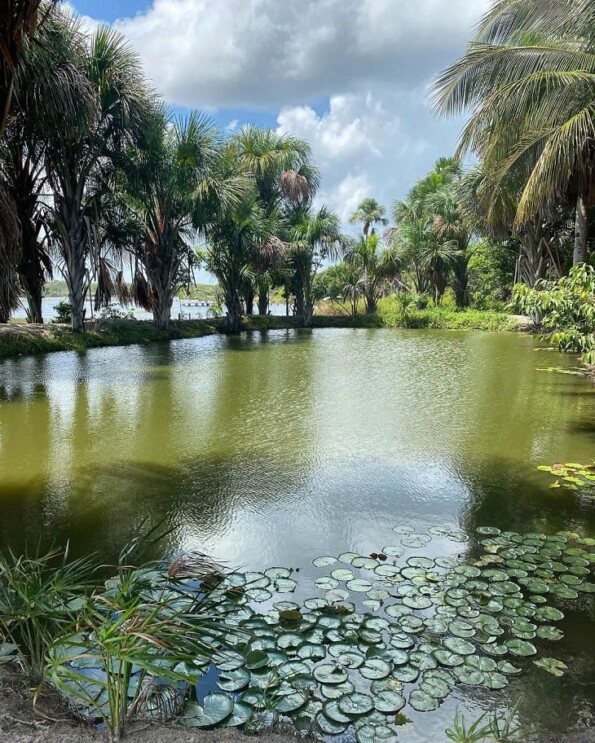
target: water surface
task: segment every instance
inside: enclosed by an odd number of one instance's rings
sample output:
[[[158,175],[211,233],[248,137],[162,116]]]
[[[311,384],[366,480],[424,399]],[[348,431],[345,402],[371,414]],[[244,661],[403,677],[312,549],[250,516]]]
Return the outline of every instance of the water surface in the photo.
[[[555,365],[569,369],[576,361],[541,348],[535,339],[520,335],[471,332],[347,330],[280,331],[229,338],[217,336],[158,345],[64,353],[5,362],[0,368],[0,543],[17,547],[36,539],[70,540],[76,552],[96,550],[110,560],[141,521],[166,521],[173,529],[166,547],[198,548],[233,566],[261,569],[273,565],[299,567],[306,584],[313,557],[351,550],[367,554],[391,543],[392,526],[405,523],[419,529],[452,524],[473,532],[477,525],[550,533],[564,529],[595,535],[595,508],[563,490],[549,489],[550,477],[536,471],[538,464],[589,460],[595,458],[595,387],[579,377],[542,371]],[[551,730],[566,730],[580,723],[594,707],[595,653],[591,604],[571,613],[563,624],[566,640],[551,646],[549,654],[567,660],[574,672],[562,682],[535,670],[534,683],[515,682],[506,694],[513,699],[524,693],[520,714]],[[402,740],[438,740],[458,701],[454,697],[435,714],[422,715],[415,732],[403,732]],[[474,698],[458,693],[467,706],[480,707],[502,697],[502,693],[473,692]]]

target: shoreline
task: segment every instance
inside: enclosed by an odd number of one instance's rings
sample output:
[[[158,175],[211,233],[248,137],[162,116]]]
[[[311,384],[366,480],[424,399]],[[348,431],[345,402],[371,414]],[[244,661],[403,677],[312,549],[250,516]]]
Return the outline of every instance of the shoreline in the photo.
[[[64,351],[82,351],[94,348],[135,345],[204,337],[209,335],[226,334],[225,318],[171,321],[169,331],[158,331],[149,320],[109,320],[89,323],[85,333],[73,334],[68,326],[51,323],[41,325],[14,323],[0,325],[0,362],[14,358]],[[529,329],[525,318],[491,312],[420,311],[398,321],[378,315],[338,316],[314,315],[312,329],[329,328],[364,328],[472,330],[486,330],[506,332],[525,331]],[[248,332],[273,330],[296,329],[301,327],[298,318],[294,317],[253,315],[242,318],[241,331]]]

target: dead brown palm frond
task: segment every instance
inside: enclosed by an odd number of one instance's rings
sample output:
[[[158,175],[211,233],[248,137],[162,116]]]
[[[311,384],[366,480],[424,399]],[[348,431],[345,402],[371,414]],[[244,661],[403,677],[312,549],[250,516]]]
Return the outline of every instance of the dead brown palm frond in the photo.
[[[183,579],[186,578],[203,578],[215,574],[219,576],[223,576],[223,571],[220,565],[216,563],[205,554],[197,550],[181,553],[170,565],[167,574],[169,578]]]
[[[134,275],[130,290],[130,297],[137,305],[149,312],[153,311],[154,301],[153,292],[151,286],[142,272],[139,268],[137,268]]]
[[[285,198],[293,204],[302,204],[308,202],[311,196],[311,187],[306,177],[293,170],[287,170],[282,173],[280,180],[280,184],[281,190]]]

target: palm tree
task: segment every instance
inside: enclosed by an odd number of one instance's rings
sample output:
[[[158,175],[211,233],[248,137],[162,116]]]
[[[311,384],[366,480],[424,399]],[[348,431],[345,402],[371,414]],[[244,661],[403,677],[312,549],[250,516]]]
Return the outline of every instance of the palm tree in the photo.
[[[380,240],[376,234],[372,234],[367,237],[363,235],[357,239],[348,241],[345,256],[346,262],[360,271],[359,292],[364,298],[367,315],[376,313],[378,301],[381,295],[385,282],[395,276],[399,267],[399,263],[396,253],[390,250],[381,250]]]
[[[252,269],[255,248],[264,256],[268,253],[273,254],[279,252],[278,240],[272,236],[271,224],[266,214],[258,193],[254,190],[246,195],[237,203],[229,203],[227,208],[221,209],[207,233],[208,245],[205,255],[206,266],[216,277],[222,290],[227,312],[227,332],[235,333],[239,332],[242,313],[241,292],[245,282],[253,278]]]
[[[350,223],[363,223],[363,234],[366,239],[369,236],[370,230],[376,224],[387,225],[388,221],[385,217],[386,209],[373,198],[366,198],[361,202],[356,210],[349,219]]]
[[[87,260],[95,246],[96,236],[93,226],[100,193],[124,150],[138,142],[155,112],[153,98],[143,79],[140,60],[117,31],[102,27],[89,39],[84,53],[78,61],[79,68],[87,80],[90,104],[82,116],[66,120],[49,134],[45,157],[48,180],[54,192],[54,203],[51,214],[63,274],[67,284],[72,312],[72,326],[75,333],[84,331],[84,300],[92,279]]]
[[[474,151],[489,174],[491,191],[496,195],[501,183],[513,174],[521,180],[522,186],[515,217],[517,225],[522,225],[571,197],[575,205],[575,237],[574,264],[584,262],[588,255],[588,210],[593,204],[595,113],[593,102],[595,90],[595,7],[590,0],[497,0],[485,17],[465,56],[441,74],[435,83],[435,104],[440,113],[451,114],[470,111],[470,118],[461,138],[458,155]]]
[[[310,203],[320,183],[320,171],[311,163],[311,147],[305,140],[288,135],[283,135],[273,130],[247,126],[231,138],[237,152],[239,167],[246,172],[252,174],[265,214],[268,218],[281,223],[281,214],[289,209],[305,207]],[[245,288],[247,314],[251,314],[254,294],[257,290],[259,314],[266,314],[268,309],[268,298],[272,279],[277,276],[279,255],[276,250],[269,254],[274,263],[266,264],[268,252],[264,254],[255,248],[254,252],[257,262],[252,268],[256,282],[247,281]]]
[[[138,225],[133,251],[137,264],[133,286],[133,297],[152,311],[157,329],[168,329],[174,295],[196,258],[192,242],[199,231],[205,232],[215,210],[227,199],[233,200],[232,185],[235,179],[220,177],[222,152],[219,134],[214,124],[207,118],[195,113],[171,123],[161,111],[146,134],[143,146],[136,148],[129,166],[128,203],[130,210]]]
[[[49,251],[47,212],[50,201],[44,196],[47,189],[47,172],[44,159],[48,134],[51,130],[62,126],[65,116],[76,116],[76,110],[85,108],[87,84],[73,62],[81,52],[81,38],[79,25],[58,11],[51,11],[36,33],[35,42],[25,45],[15,76],[13,103],[3,137],[0,141],[0,177],[10,195],[20,226],[20,244],[15,254],[16,270],[28,303],[28,319],[33,322],[43,323],[41,307],[44,283],[52,274],[52,263]]]
[[[0,10],[0,138],[8,120],[15,88],[15,81],[22,51],[27,39],[31,39],[34,35],[40,22],[43,21],[57,0],[3,0]],[[45,8],[40,10],[43,4]]]
[[[301,318],[304,327],[311,326],[314,307],[313,285],[318,271],[324,260],[329,257],[336,257],[339,253],[339,246],[344,240],[340,230],[340,219],[327,208],[323,206],[316,213],[310,208],[295,210],[292,216],[290,247],[291,264],[294,272],[294,288],[296,300],[296,315]]]

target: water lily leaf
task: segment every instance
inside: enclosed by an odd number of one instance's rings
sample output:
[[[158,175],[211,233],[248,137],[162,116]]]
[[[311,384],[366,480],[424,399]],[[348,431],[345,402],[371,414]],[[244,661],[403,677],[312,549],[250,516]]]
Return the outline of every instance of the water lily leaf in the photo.
[[[340,684],[346,682],[348,678],[348,674],[343,668],[333,665],[325,664],[327,665],[322,665],[315,668],[313,674],[317,681],[323,684]]]
[[[338,702],[335,699],[326,703],[323,708],[326,717],[336,723],[349,724],[352,722],[352,718],[340,710]]]
[[[251,719],[253,714],[252,710],[248,705],[235,701],[234,703],[232,715],[226,720],[225,727],[238,727],[246,724]]]
[[[347,730],[348,725],[346,724],[335,722],[324,715],[320,715],[316,718],[318,727],[324,735],[334,736],[339,735]]]
[[[369,680],[382,679],[390,675],[393,666],[388,662],[378,657],[372,657],[367,659],[366,659],[363,665],[359,670],[361,676]]]
[[[353,560],[354,559],[361,556],[359,554],[351,552],[347,552],[340,555],[339,554],[338,560],[346,564],[351,564]]]
[[[339,603],[349,598],[349,592],[342,589],[337,588],[328,591],[325,595],[325,599],[331,604],[335,603]]]
[[[205,697],[203,707],[196,703],[189,703],[186,707],[184,714],[180,721],[184,725],[192,727],[209,728],[221,724],[224,720],[232,715],[234,704],[233,700],[229,697],[223,694],[210,694]]]
[[[269,661],[269,657],[265,651],[259,650],[254,650],[246,655],[246,666],[250,671],[260,669],[268,665]]]
[[[294,712],[304,706],[308,700],[308,692],[304,690],[294,690],[289,694],[284,694],[281,698],[276,698],[274,702],[276,711],[283,714]]]
[[[278,578],[274,581],[273,586],[274,590],[278,593],[292,593],[296,590],[297,586],[297,582],[290,578]]]
[[[340,585],[338,581],[330,577],[322,577],[315,580],[315,585],[320,589],[326,591],[330,590],[337,589]]]
[[[404,525],[402,526],[397,526],[393,528],[393,531],[398,534],[405,535],[413,534],[414,530],[413,528],[409,526]]]
[[[425,677],[419,687],[421,691],[430,696],[440,700],[448,696],[451,690],[451,687],[441,679],[436,677]]]
[[[309,676],[310,672],[310,667],[302,661],[288,661],[277,667],[277,674],[282,678],[288,678],[300,675]]]
[[[351,564],[356,568],[360,569],[369,570],[374,570],[378,565],[378,561],[374,559],[365,557],[358,557],[353,560]]]
[[[346,569],[339,568],[331,571],[331,577],[340,582],[346,582],[352,580],[354,577],[353,571]]]
[[[364,657],[358,653],[354,651],[349,651],[340,654],[337,658],[337,660],[340,664],[346,668],[356,669],[361,667],[364,662]]]
[[[412,683],[416,681],[419,677],[420,673],[419,669],[411,665],[404,665],[394,669],[393,674],[394,678],[404,683]]]
[[[403,599],[403,603],[407,606],[414,609],[420,609],[418,610],[426,609],[432,606],[432,601],[428,597],[421,595],[417,596],[413,595],[411,596],[407,596]]]
[[[453,653],[464,656],[475,653],[475,645],[468,641],[458,637],[448,637],[443,642],[444,646]]]
[[[374,701],[370,695],[355,692],[341,698],[338,702],[339,709],[345,714],[351,716],[361,716],[371,711],[374,707]]]
[[[365,593],[370,590],[373,586],[369,581],[362,579],[356,579],[354,580],[350,580],[346,585],[347,589],[354,592],[358,592]]]
[[[385,714],[395,714],[405,707],[406,702],[405,698],[399,694],[389,690],[381,690],[375,694],[374,701],[374,705],[376,710]]]
[[[264,602],[272,598],[272,594],[268,589],[262,588],[254,587],[256,588],[251,588],[245,591],[245,597],[252,601],[259,603]]]
[[[436,710],[439,705],[439,700],[431,696],[420,690],[415,690],[410,694],[409,703],[414,710],[421,712],[430,712]]]
[[[505,643],[510,652],[515,655],[522,657],[527,657],[537,653],[535,646],[531,643],[527,641],[519,639],[511,639]]]
[[[467,685],[476,686],[482,685],[484,680],[484,673],[467,665],[463,665],[453,669],[453,672],[457,677],[460,682]]]
[[[308,660],[319,661],[324,659],[327,653],[325,645],[319,644],[304,643],[298,648],[297,653],[298,657],[304,660]]]
[[[505,688],[509,682],[508,678],[504,675],[498,672],[493,672],[491,673],[484,673],[483,685],[487,688],[494,690],[499,690]]]
[[[221,674],[217,682],[220,689],[229,692],[237,692],[247,687],[250,681],[250,672],[243,668],[227,671]]]
[[[501,533],[499,529],[492,527],[483,526],[476,529],[477,533],[483,535],[492,536],[496,536]]]
[[[321,568],[329,566],[334,564],[337,562],[337,558],[330,556],[322,556],[313,560],[313,565],[316,567]]]
[[[497,664],[498,671],[506,675],[516,675],[521,673],[521,669],[512,665],[507,661],[499,661]]]
[[[553,658],[543,658],[533,661],[535,665],[543,669],[552,675],[559,677],[564,675],[565,671],[568,670],[568,666],[563,662]]]
[[[396,678],[390,677],[389,678],[373,681],[371,685],[371,691],[374,696],[382,692],[388,691],[400,696],[402,695],[404,684]]]
[[[322,684],[320,691],[323,697],[335,700],[354,692],[354,685],[348,681],[341,684]]]
[[[356,739],[357,743],[382,743],[382,741],[391,741],[395,740],[395,735],[392,729],[385,725],[374,725],[366,724],[356,730]]]
[[[470,623],[465,621],[459,620],[455,620],[448,625],[448,631],[456,637],[463,638],[469,638],[473,637],[476,633],[476,628]]]
[[[464,664],[464,659],[461,655],[451,652],[447,650],[438,650],[434,652],[434,656],[439,663],[444,666],[449,667],[455,667]]]

